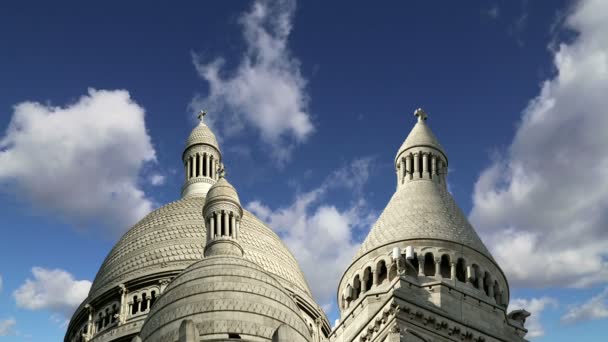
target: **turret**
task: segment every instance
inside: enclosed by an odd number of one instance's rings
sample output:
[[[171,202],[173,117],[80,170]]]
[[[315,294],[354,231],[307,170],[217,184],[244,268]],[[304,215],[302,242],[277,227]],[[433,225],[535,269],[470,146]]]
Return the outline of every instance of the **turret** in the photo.
[[[185,149],[182,156],[183,164],[185,171],[185,181],[182,190],[182,197],[195,196],[205,196],[210,188],[218,180],[218,170],[221,163],[221,154],[217,140],[214,134],[204,122],[205,111],[201,111],[198,116],[200,122],[192,131],[187,140]]]
[[[206,232],[207,240],[204,252],[205,257],[217,255],[232,255],[243,256],[243,250],[239,242],[239,235],[240,225],[243,214],[243,210],[235,188],[226,180],[223,168],[220,172],[219,180],[210,188],[206,198],[203,210],[203,216],[205,220]]]
[[[413,113],[419,119],[397,153],[395,160],[395,166],[397,177],[397,189],[412,181],[424,180],[435,182],[441,184],[445,187],[448,161],[447,156],[442,147],[426,123],[428,117],[424,110],[420,108]]]

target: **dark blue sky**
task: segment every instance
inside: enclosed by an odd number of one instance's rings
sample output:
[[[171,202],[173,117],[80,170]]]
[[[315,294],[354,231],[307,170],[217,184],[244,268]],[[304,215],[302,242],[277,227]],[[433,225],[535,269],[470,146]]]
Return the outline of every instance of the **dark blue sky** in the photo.
[[[495,153],[505,153],[517,129],[523,110],[539,92],[541,83],[555,74],[549,45],[565,31],[555,28],[572,3],[565,1],[476,1],[391,1],[380,4],[360,1],[299,1],[288,42],[291,56],[299,61],[308,100],[308,109],[315,131],[295,147],[288,162],[278,167],[256,129],[247,126],[238,136],[222,137],[222,149],[231,181],[238,188],[243,204],[258,200],[273,209],[289,205],[298,195],[318,187],[328,175],[359,158],[371,158],[370,174],[362,190],[370,213],[380,213],[395,189],[394,155],[414,123],[413,110],[422,106],[429,114],[429,124],[448,153],[450,165],[449,185],[457,201],[467,214],[471,209],[473,188],[482,170],[489,166]],[[227,60],[223,70],[227,78],[239,64],[246,48],[239,17],[251,7],[250,1],[212,2],[208,1],[160,2],[18,2],[0,3],[0,130],[3,137],[17,104],[28,100],[59,107],[73,104],[90,89],[126,89],[134,101],[146,110],[145,123],[159,161],[146,164],[141,171],[142,178],[155,172],[167,177],[163,186],[152,186],[142,180],[139,186],[157,206],[177,199],[183,178],[180,161],[185,139],[196,122],[190,104],[194,96],[208,94],[208,84],[198,76],[192,60],[195,53],[208,62],[219,56]],[[65,269],[77,279],[92,280],[100,264],[118,237],[90,221],[79,225],[7,190],[0,195],[0,215],[5,238],[0,240],[0,273],[5,281],[0,297],[0,318],[15,317],[20,336],[0,336],[0,340],[23,340],[28,333],[37,341],[45,340],[45,329],[52,331],[47,341],[60,339],[64,331],[43,311],[30,311],[16,307],[11,293],[23,283],[34,266]],[[344,210],[355,200],[350,190],[336,190],[322,200]],[[537,290],[515,289],[514,295],[542,295]],[[354,237],[357,241],[365,237],[366,229],[357,230]],[[221,120],[224,113],[209,113]],[[555,335],[540,340],[558,341]]]

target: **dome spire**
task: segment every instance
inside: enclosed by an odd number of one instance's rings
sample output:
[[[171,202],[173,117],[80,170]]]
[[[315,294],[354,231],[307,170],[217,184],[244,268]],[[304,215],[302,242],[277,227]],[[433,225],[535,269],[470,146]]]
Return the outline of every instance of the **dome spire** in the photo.
[[[200,110],[197,116],[200,122],[192,131],[186,142],[186,147],[182,156],[185,172],[185,182],[182,188],[182,197],[195,196],[205,196],[210,187],[217,181],[218,177],[217,171],[221,161],[221,154],[217,140],[210,128],[204,123],[204,118],[208,113],[204,110]]]

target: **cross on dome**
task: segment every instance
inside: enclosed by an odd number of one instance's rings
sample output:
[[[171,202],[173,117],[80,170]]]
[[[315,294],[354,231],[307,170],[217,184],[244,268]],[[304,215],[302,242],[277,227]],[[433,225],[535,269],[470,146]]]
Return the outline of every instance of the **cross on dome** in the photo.
[[[425,121],[428,119],[428,115],[426,113],[422,108],[419,108],[415,110],[414,115],[419,118],[418,119],[419,123],[421,121]]]
[[[197,116],[201,123],[202,121],[203,123],[204,116],[208,114],[207,113],[205,110],[200,110],[200,111]]]

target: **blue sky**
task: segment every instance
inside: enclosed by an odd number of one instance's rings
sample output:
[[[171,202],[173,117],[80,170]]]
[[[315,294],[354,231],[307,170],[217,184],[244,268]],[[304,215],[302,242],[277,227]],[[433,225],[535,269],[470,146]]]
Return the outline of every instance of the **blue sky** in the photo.
[[[196,122],[195,112],[203,106],[209,111],[208,119],[219,137],[228,173],[244,204],[279,232],[296,253],[318,300],[333,321],[337,309],[332,305],[338,278],[395,189],[393,157],[415,121],[413,110],[421,106],[430,114],[428,122],[447,151],[450,163],[449,188],[508,275],[512,291],[512,304],[526,306],[534,315],[529,327],[535,341],[599,341],[608,313],[607,223],[608,195],[608,116],[605,96],[608,92],[608,8],[603,1],[478,1],[388,2],[378,7],[362,2],[285,2],[278,6],[264,2],[100,3],[9,3],[0,5],[0,227],[0,341],[61,341],[66,318],[81,299],[104,257],[128,226],[150,210],[178,198],[183,175],[180,160],[185,139]],[[310,231],[334,233],[333,246],[320,246],[303,236]],[[315,284],[329,273],[336,284]],[[321,275],[315,264],[327,265]]]

